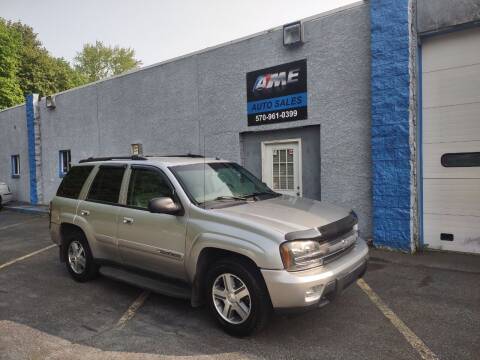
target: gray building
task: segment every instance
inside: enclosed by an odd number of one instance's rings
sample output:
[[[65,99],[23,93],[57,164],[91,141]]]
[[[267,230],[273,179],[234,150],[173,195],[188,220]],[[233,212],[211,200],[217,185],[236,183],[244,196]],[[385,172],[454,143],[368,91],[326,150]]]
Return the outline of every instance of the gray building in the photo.
[[[480,208],[468,199],[476,199],[480,175],[475,153],[480,151],[480,126],[473,121],[480,111],[480,32],[476,26],[480,18],[480,1],[460,1],[453,8],[448,0],[376,0],[357,3],[309,18],[290,26],[277,28],[55,95],[54,104],[30,95],[25,104],[0,112],[0,180],[8,183],[17,200],[45,204],[52,198],[69,164],[91,156],[127,155],[142,149],[144,154],[174,154],[191,153],[224,158],[241,163],[276,190],[296,196],[304,196],[352,208],[359,214],[362,234],[379,245],[410,251],[423,247],[480,253],[480,242],[470,240],[480,236],[480,227],[471,226],[480,216]],[[445,160],[442,156],[451,153],[472,154],[468,166],[443,166],[445,161],[455,163],[455,155]],[[466,189],[462,194],[441,192],[453,182]],[[303,33],[298,43],[291,45],[285,43],[300,26]],[[447,116],[456,117],[457,126],[447,125]],[[453,90],[448,85],[448,78],[459,82]],[[478,183],[461,183],[465,177]],[[459,60],[458,51],[467,51]],[[469,131],[456,131],[464,125]],[[458,147],[458,142],[469,143]]]

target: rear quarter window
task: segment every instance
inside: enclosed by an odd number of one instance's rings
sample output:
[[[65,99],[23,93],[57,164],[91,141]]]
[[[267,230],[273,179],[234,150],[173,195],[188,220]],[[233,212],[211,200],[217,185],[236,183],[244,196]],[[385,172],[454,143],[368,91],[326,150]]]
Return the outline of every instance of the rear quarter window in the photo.
[[[60,197],[64,197],[68,198],[77,199],[86,180],[94,166],[75,166],[77,167],[72,167],[65,177],[63,179],[59,187],[56,195]]]

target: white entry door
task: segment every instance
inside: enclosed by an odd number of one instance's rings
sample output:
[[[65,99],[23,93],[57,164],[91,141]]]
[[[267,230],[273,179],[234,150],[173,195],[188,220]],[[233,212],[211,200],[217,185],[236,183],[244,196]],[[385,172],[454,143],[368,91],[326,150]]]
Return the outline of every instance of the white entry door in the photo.
[[[429,248],[474,253],[480,253],[480,28],[436,36],[425,40],[422,46],[422,67],[423,129],[422,133],[423,153],[423,224],[424,242]]]
[[[288,195],[297,196],[302,196],[301,161],[301,139],[295,139],[293,140],[287,140],[267,142],[262,142],[262,180],[272,189],[277,192]]]

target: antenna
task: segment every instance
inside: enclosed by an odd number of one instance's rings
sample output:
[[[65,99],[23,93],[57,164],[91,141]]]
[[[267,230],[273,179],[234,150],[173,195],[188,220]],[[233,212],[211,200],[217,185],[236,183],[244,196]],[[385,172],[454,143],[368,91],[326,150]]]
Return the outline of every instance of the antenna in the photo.
[[[203,197],[203,207],[205,210],[206,192],[206,137],[204,133],[203,152],[203,178],[204,176],[203,183],[203,192],[204,190]]]

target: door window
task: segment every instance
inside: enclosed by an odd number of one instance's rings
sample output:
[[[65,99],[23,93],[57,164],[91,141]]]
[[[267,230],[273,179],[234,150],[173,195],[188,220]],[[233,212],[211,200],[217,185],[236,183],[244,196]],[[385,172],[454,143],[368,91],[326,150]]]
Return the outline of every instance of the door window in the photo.
[[[149,201],[154,198],[163,197],[169,197],[173,199],[174,195],[169,183],[165,176],[157,170],[141,168],[133,168],[131,175],[127,198],[127,205],[130,206],[147,210]]]
[[[92,201],[108,203],[118,203],[121,186],[125,169],[123,166],[101,166],[90,188],[87,200]]]
[[[301,139],[293,139],[291,140],[280,140],[277,142],[262,142],[262,178],[265,183],[275,191],[286,195],[297,196],[301,196],[302,192],[301,186],[302,182],[301,175]]]
[[[274,149],[272,152],[272,167],[273,189],[276,190],[294,190],[294,148],[285,148],[283,149]]]

